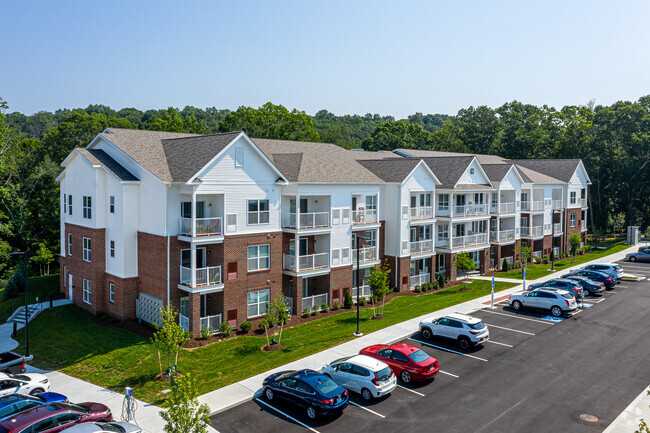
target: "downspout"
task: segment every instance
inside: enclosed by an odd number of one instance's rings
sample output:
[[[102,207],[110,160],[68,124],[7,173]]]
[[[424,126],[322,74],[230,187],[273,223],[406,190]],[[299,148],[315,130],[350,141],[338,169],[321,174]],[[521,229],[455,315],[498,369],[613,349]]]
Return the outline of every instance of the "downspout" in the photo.
[[[168,182],[166,193],[165,220],[165,228],[167,240],[167,252],[166,250],[167,258],[167,307],[169,310],[170,304],[170,238],[168,230],[168,213],[169,195],[170,185]]]

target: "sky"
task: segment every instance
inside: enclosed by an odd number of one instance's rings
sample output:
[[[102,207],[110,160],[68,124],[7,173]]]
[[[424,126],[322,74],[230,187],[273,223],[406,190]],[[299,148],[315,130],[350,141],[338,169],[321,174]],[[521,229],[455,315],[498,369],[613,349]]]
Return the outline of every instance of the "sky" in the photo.
[[[140,109],[193,106],[235,109],[241,105],[257,107],[269,101],[313,114],[324,108],[338,115],[376,113],[403,118],[414,112],[456,114],[458,109],[483,105],[496,107],[513,100],[559,108],[565,105],[585,105],[591,100],[603,106],[621,100],[634,101],[650,92],[650,4],[647,0],[495,1],[386,1],[382,0],[218,1],[115,0],[107,1],[20,1],[0,0],[0,95],[14,111],[27,113],[102,104],[115,108],[134,107]]]

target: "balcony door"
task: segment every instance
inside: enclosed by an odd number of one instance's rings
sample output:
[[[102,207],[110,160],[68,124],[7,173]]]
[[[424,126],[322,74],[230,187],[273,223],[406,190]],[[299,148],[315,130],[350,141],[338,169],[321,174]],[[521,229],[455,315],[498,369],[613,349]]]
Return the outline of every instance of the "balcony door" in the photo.
[[[410,263],[410,274],[411,276],[415,276],[424,274],[428,274],[429,272],[427,264],[427,259],[418,259],[416,260],[412,260]]]
[[[465,204],[465,195],[457,195],[456,198],[456,206],[464,206]]]
[[[206,267],[206,253],[205,255],[206,249],[204,248],[196,248],[196,258],[195,262],[196,268],[202,268]],[[191,268],[191,249],[182,249],[181,252],[181,267]]]
[[[459,224],[455,226],[455,236],[457,237],[461,237],[465,236],[465,224]]]
[[[308,239],[306,238],[300,238],[299,245],[299,255],[302,256],[308,255]],[[291,256],[295,256],[295,239],[291,239],[290,242],[290,254]]]
[[[474,193],[474,204],[484,204],[484,194],[482,193]]]
[[[307,213],[308,211],[308,199],[306,198],[301,198],[300,201],[300,213]],[[296,199],[290,199],[290,213],[296,213]]]
[[[192,202],[181,202],[181,218],[192,218]],[[205,201],[196,201],[196,218],[205,218]]]

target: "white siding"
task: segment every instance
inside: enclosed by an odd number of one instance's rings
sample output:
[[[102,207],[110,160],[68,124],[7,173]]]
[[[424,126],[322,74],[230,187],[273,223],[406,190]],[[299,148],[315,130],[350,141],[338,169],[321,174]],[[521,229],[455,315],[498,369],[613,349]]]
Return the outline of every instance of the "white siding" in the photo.
[[[475,160],[470,164],[457,183],[460,184],[484,184],[489,185],[490,183],[486,176],[484,176],[482,171],[479,167],[479,163]],[[474,173],[471,172],[473,168]]]

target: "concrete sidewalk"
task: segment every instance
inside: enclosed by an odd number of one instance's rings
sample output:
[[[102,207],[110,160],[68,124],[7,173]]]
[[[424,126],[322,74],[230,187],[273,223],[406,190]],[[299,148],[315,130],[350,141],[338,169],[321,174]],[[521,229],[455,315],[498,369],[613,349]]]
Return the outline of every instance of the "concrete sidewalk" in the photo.
[[[263,379],[275,372],[285,370],[311,369],[318,370],[328,363],[335,359],[356,354],[363,348],[375,344],[389,344],[410,336],[419,329],[419,322],[423,319],[433,316],[441,316],[455,312],[470,314],[489,305],[491,295],[482,297],[440,310],[390,326],[290,363],[205,394],[199,397],[199,401],[208,405],[212,414],[223,411],[251,399],[260,394]],[[637,250],[636,245],[622,251],[591,262],[582,263],[573,267],[549,274],[536,280],[527,281],[526,283],[538,283],[552,279],[571,270],[580,268],[590,263],[610,263],[624,258],[626,254]],[[517,286],[495,293],[495,298],[504,299],[514,293],[522,291],[524,285],[518,284]],[[494,278],[497,280],[517,283],[517,280]],[[473,277],[477,279],[491,279],[491,277]]]
[[[14,350],[18,346],[18,342],[11,338],[11,335],[13,331],[13,323],[5,323],[0,326],[0,353],[8,352]],[[69,299],[53,300],[53,306],[55,307],[73,303]],[[29,307],[38,306],[39,312],[49,308],[49,301],[36,304],[30,304]],[[17,329],[22,329],[25,325],[19,322],[17,325]],[[31,317],[36,317],[37,313]]]
[[[634,433],[639,427],[640,420],[644,419],[647,424],[650,425],[650,395],[648,394],[650,391],[650,386],[648,386],[604,431],[603,433]]]

